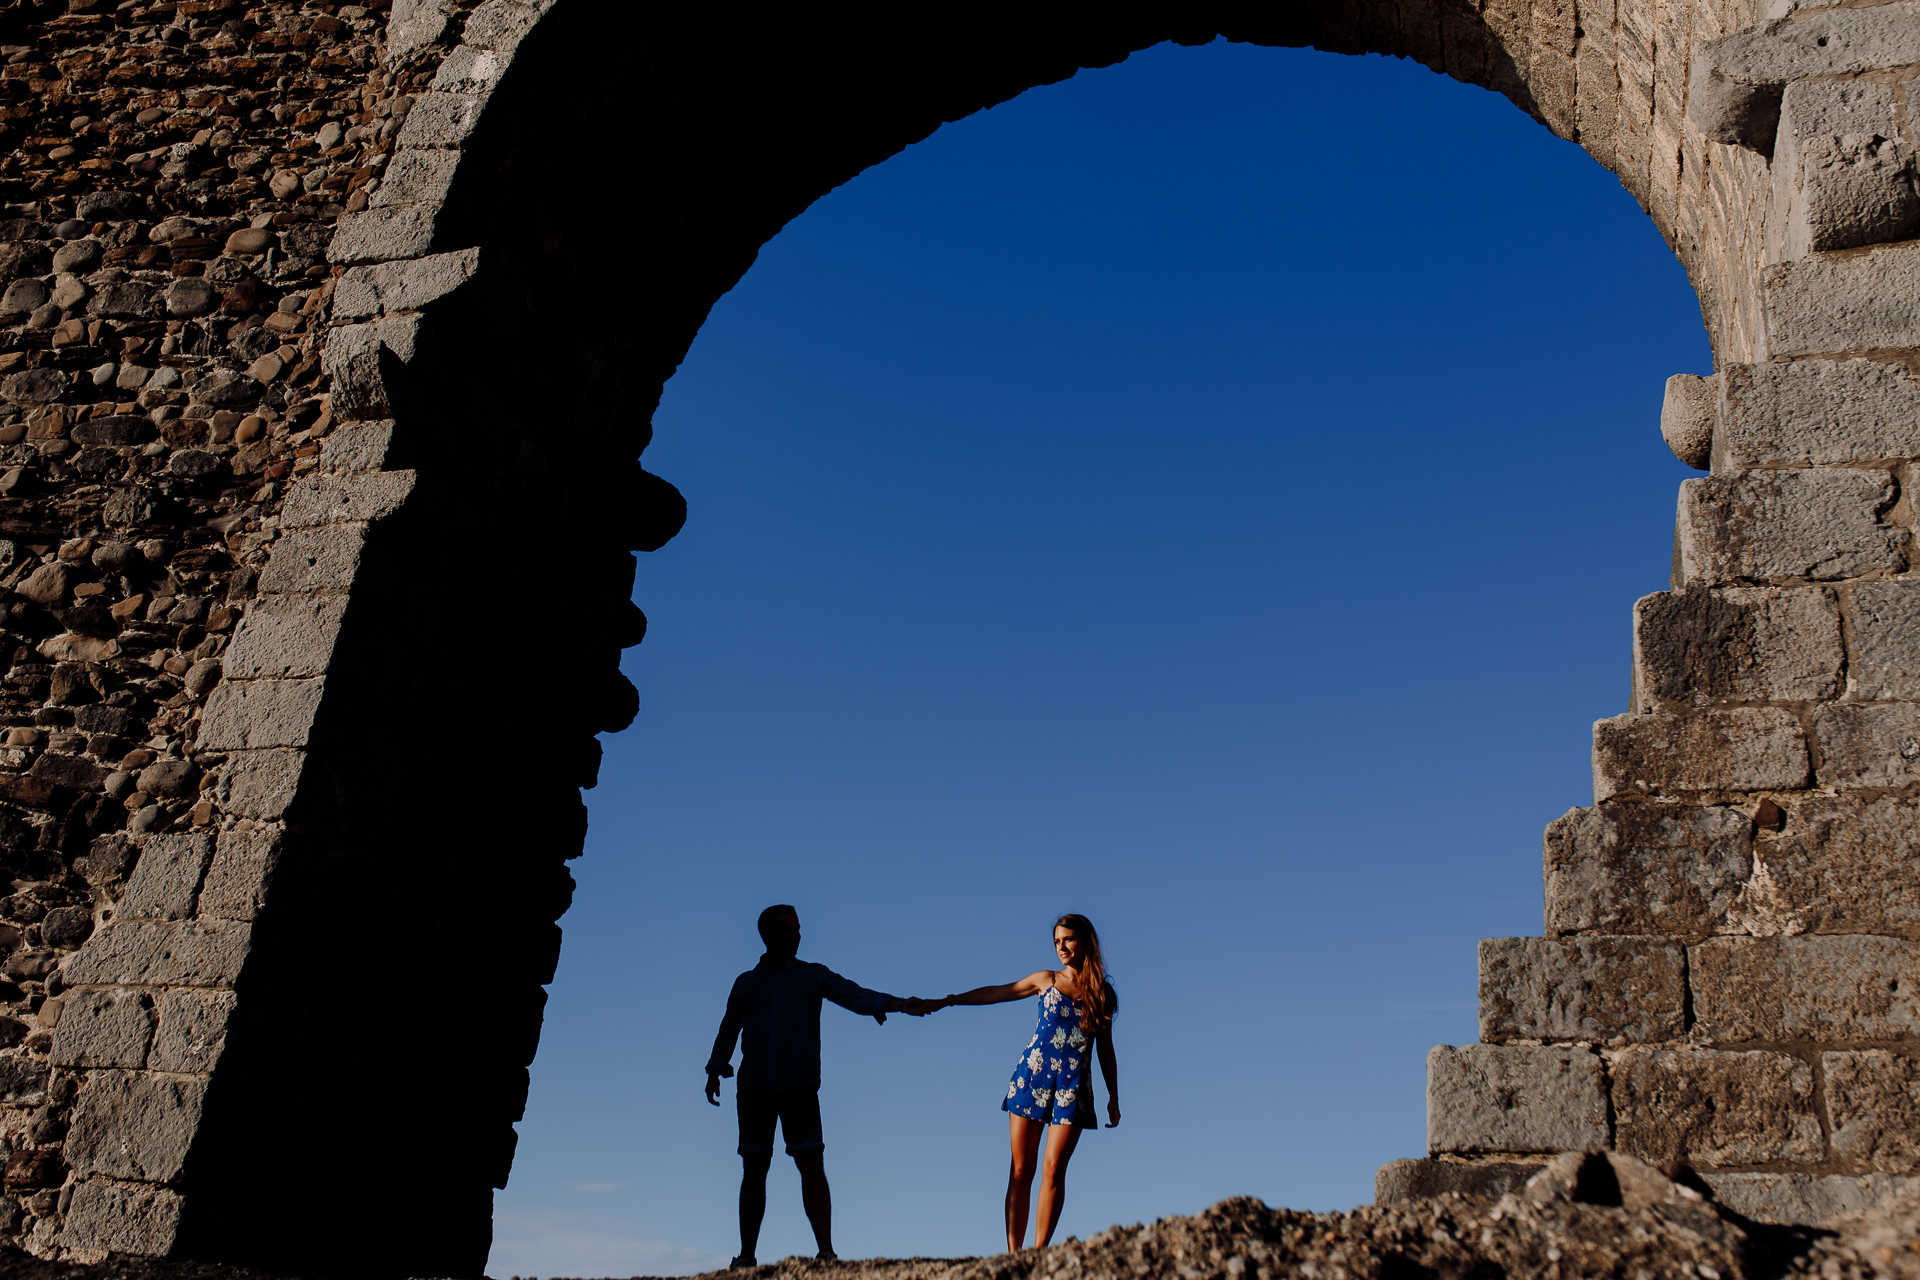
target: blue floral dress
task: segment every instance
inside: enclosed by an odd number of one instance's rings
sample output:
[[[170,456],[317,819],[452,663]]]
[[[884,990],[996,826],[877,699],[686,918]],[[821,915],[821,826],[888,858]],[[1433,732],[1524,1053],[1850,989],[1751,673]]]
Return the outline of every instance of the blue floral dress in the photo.
[[[1076,1000],[1051,987],[1040,997],[1038,1027],[1016,1066],[1002,1105],[1005,1111],[1050,1124],[1097,1128],[1091,1085],[1092,1038],[1082,1027],[1082,1010]]]

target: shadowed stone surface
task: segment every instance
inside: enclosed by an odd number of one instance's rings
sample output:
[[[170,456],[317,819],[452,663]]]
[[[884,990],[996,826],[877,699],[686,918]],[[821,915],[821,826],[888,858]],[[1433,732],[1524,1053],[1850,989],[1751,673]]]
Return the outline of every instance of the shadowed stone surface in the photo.
[[[1920,942],[1867,936],[1806,936],[1794,937],[1709,939],[1689,950],[1696,1040],[1707,1043],[1776,1042],[1807,1039],[1852,1041],[1901,1039],[1920,1031]]]
[[[1826,1146],[1814,1104],[1814,1074],[1810,1064],[1782,1052],[1637,1049],[1618,1050],[1608,1056],[1618,1149],[1650,1161],[1681,1159],[1708,1165],[1752,1165],[1780,1161],[1820,1161]]]
[[[1619,803],[1572,810],[1549,826],[1542,842],[1546,891],[1545,925],[1549,937],[1580,933],[1702,935],[1719,931],[1751,874],[1753,822],[1748,814],[1731,806]]]
[[[1792,703],[1825,700],[1837,696],[1845,658],[1837,600],[1829,588],[1777,588],[1694,589],[1650,595],[1636,603],[1634,647],[1636,710],[1645,712],[1734,703]]]
[[[1608,1138],[1605,1085],[1599,1057],[1589,1049],[1553,1047],[1441,1046],[1431,1049],[1428,1060],[1428,1148],[1431,1153],[1514,1152],[1549,1152],[1606,1145]]]
[[[1686,953],[1679,943],[1659,937],[1587,937],[1564,940],[1525,938],[1487,939],[1480,943],[1480,1036],[1487,1045],[1517,1040],[1595,1042],[1617,1044],[1677,1040],[1686,1034]]]
[[[1673,796],[1722,790],[1745,791],[1799,788],[1806,782],[1809,772],[1808,757],[1799,720],[1787,711],[1757,708],[1697,711],[1679,715],[1664,713],[1630,714],[1604,720],[1595,725],[1593,755],[1595,804],[1623,795]]]

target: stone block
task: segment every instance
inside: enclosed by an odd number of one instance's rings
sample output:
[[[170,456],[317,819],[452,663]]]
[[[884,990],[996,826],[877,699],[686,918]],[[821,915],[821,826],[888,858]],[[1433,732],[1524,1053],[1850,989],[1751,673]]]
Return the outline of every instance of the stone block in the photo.
[[[1666,383],[1660,421],[1662,436],[1676,457],[1688,466],[1701,470],[1707,470],[1712,452],[1718,393],[1718,378],[1681,374],[1670,377]]]
[[[269,750],[239,753],[230,757],[223,769],[217,792],[226,811],[236,816],[265,820],[278,820],[294,797],[306,755],[301,751]]]
[[[1767,258],[1774,263],[1810,254],[1902,239],[1920,225],[1920,201],[1906,163],[1911,139],[1903,137],[1895,86],[1871,81],[1801,81],[1786,84],[1772,166],[1773,190],[1766,231]]]
[[[282,517],[287,529],[346,523],[366,523],[383,517],[399,507],[413,488],[416,472],[404,470],[345,475],[320,473],[306,477],[290,488]]]
[[[485,94],[430,92],[416,98],[396,138],[396,149],[450,149],[460,147],[478,123],[486,102]]]
[[[445,37],[452,24],[449,8],[442,0],[393,0],[385,32],[389,65],[398,65],[422,48],[440,41]]]
[[[262,595],[249,607],[225,655],[225,672],[228,679],[300,678],[325,674],[348,600],[343,596]]]
[[[1700,1049],[1630,1048],[1609,1053],[1617,1149],[1652,1163],[1683,1158],[1700,1167],[1750,1165],[1781,1161],[1812,1163],[1824,1158],[1824,1139],[1814,1107],[1814,1073],[1809,1063],[1787,1054],[1763,1051],[1735,1052]]]
[[[1516,1192],[1544,1167],[1544,1163],[1515,1161],[1461,1161],[1424,1158],[1394,1160],[1378,1169],[1375,1179],[1375,1205],[1387,1205],[1451,1194],[1493,1199]]]
[[[1861,359],[1727,365],[1718,376],[1721,398],[1714,435],[1714,471],[1728,474],[1753,467],[1833,465],[1920,457],[1920,383],[1903,364]]]
[[[545,10],[507,0],[489,0],[474,10],[467,20],[463,35],[463,43],[475,48],[512,52],[542,15]]]
[[[126,1072],[99,1072],[90,1076],[80,1094],[62,1154],[75,1175],[83,1179],[93,1174],[164,1183],[179,1175],[198,1125],[205,1088],[204,1081]]]
[[[151,998],[146,993],[125,988],[116,988],[108,991],[76,992],[67,997],[52,1043],[49,1061],[58,1066],[89,1068],[139,1068],[145,1065],[153,1029]]]
[[[1876,470],[1822,469],[1747,472],[1681,482],[1678,524],[1679,581],[1676,585],[1724,585],[1859,577],[1904,568],[1908,534],[1881,521],[1881,514],[1894,503],[1896,492],[1890,473]]]
[[[1883,797],[1870,801],[1812,796],[1790,798],[1781,810],[1785,826],[1776,834],[1762,831],[1753,847],[1753,875],[1727,909],[1725,920],[1706,932],[1750,934],[1756,936],[1871,933],[1920,937],[1920,803],[1911,798]]]
[[[364,472],[381,470],[391,444],[394,424],[391,419],[347,425],[332,432],[322,441],[320,465],[322,470],[333,472]]]
[[[370,317],[381,313],[417,310],[459,288],[477,271],[479,252],[477,247],[419,258],[351,269],[338,280],[333,300],[335,316],[345,318]]]
[[[1874,247],[1863,253],[1805,258],[1764,268],[1761,281],[1766,345],[1759,358],[1848,354],[1920,346],[1920,244],[1910,243]]]
[[[304,746],[324,690],[323,678],[290,680],[223,681],[210,696],[202,719],[199,746],[214,751]]]
[[[1687,986],[1684,947],[1674,939],[1638,937],[1584,937],[1572,939],[1518,938],[1482,939],[1479,948],[1480,1037],[1488,1045],[1516,1041],[1575,1041],[1620,1044],[1681,1040],[1685,1037]]]
[[[372,209],[413,205],[435,206],[445,199],[461,156],[457,151],[417,149],[396,151],[388,165],[381,186],[370,202]]]
[[[1830,1140],[1835,1156],[1861,1170],[1878,1173],[1907,1174],[1920,1170],[1920,1066],[1911,1058],[1886,1050],[1856,1050],[1822,1054],[1822,1070]]]
[[[1765,707],[1694,711],[1683,715],[1664,713],[1628,714],[1597,722],[1594,729],[1593,772],[1596,804],[1622,795],[1673,796],[1699,792],[1792,789],[1805,785],[1809,772],[1808,757],[1799,722],[1790,712]]]
[[[1707,1172],[1701,1175],[1712,1188],[1718,1200],[1727,1207],[1757,1221],[1775,1223],[1819,1224],[1840,1216],[1865,1210],[1918,1183],[1913,1179],[1883,1175],[1852,1176],[1746,1172],[1740,1173]]]
[[[1689,950],[1695,1040],[1703,1043],[1728,1044],[1798,1040],[1891,1040],[1920,1032],[1920,942],[1860,935],[1709,938]]]
[[[1877,704],[1836,703],[1818,708],[1814,715],[1814,734],[1823,758],[1818,771],[1820,785],[1829,787],[1878,788],[1901,787],[1920,779],[1920,706],[1907,703]]]
[[[203,920],[253,920],[264,905],[279,855],[280,832],[268,825],[240,825],[219,833],[215,852],[199,897],[197,916]]]
[[[283,532],[271,547],[268,563],[262,572],[258,588],[265,594],[348,589],[352,584],[363,548],[366,525],[362,523],[353,522]]]
[[[223,1051],[226,1031],[236,998],[232,992],[171,991],[162,996],[158,1029],[147,1066],[156,1071],[205,1074],[211,1072]]]
[[[452,50],[442,62],[429,88],[438,94],[481,95],[490,94],[511,61],[511,54],[463,45]]]
[[[213,836],[206,834],[174,834],[148,837],[140,842],[140,855],[117,913],[124,919],[154,918],[176,920],[192,916],[200,882],[213,848]]]
[[[73,985],[130,984],[201,987],[230,986],[238,974],[250,947],[250,924],[230,921],[193,922],[113,921],[94,933],[63,967],[64,980]]]
[[[336,417],[342,421],[391,419],[394,414],[388,380],[413,357],[418,335],[418,316],[397,316],[333,329],[322,355],[323,370],[333,381],[332,404]]]
[[[151,1186],[124,1186],[100,1182],[75,1185],[58,1242],[68,1249],[105,1249],[114,1253],[163,1258],[170,1252],[177,1236],[184,1201],[173,1192]]]
[[[1920,6],[1905,1],[1866,9],[1827,9],[1796,21],[1784,17],[1735,34],[1700,42],[1691,52],[1686,116],[1708,139],[1768,152],[1773,149],[1782,91],[1787,82],[1815,77],[1837,76],[1920,63]]]
[[[426,253],[432,242],[435,221],[439,208],[437,204],[393,205],[370,208],[341,217],[327,251],[329,261],[338,264],[355,264],[417,257]]]
[[[1600,1058],[1591,1050],[1579,1047],[1441,1046],[1431,1049],[1428,1059],[1428,1144],[1430,1153],[1515,1152],[1547,1152],[1608,1145],[1606,1097]]]
[[[1634,684],[1637,711],[1745,703],[1791,703],[1829,700],[1838,696],[1845,659],[1839,609],[1833,592],[1826,588],[1695,588],[1649,595],[1636,603],[1634,613]]]
[[[1752,871],[1752,822],[1748,814],[1734,807],[1631,803],[1572,810],[1547,827],[1543,845],[1546,896],[1545,927],[1549,936],[1593,933],[1699,935],[1719,931]]]
[[[1865,702],[1886,699],[1920,699],[1920,583],[1905,581],[1870,581],[1857,584],[1851,594],[1853,640],[1848,668],[1848,694]]]

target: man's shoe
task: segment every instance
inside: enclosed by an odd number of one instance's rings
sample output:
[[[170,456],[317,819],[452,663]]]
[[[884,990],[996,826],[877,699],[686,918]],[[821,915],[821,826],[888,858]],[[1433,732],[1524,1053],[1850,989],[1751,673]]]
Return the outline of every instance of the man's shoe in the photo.
[[[825,1262],[836,1262],[840,1260],[837,1254],[830,1250],[823,1250],[816,1255],[817,1260]]]
[[[729,1270],[753,1268],[759,1266],[752,1255],[741,1255],[732,1258],[728,1265]]]

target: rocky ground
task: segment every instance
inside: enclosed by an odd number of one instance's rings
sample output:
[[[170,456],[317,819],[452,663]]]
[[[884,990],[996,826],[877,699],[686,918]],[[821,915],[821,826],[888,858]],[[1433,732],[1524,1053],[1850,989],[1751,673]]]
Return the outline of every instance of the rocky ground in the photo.
[[[1089,1280],[1123,1276],[1167,1280],[1521,1280],[1795,1280],[1920,1279],[1920,1192],[1908,1192],[1872,1210],[1814,1228],[1757,1224],[1718,1206],[1700,1191],[1634,1159],[1608,1154],[1570,1153],[1552,1162],[1521,1191],[1495,1200],[1456,1195],[1319,1215],[1271,1208],[1251,1198],[1229,1199],[1197,1215],[1107,1231],[1040,1251],[969,1259],[877,1259],[827,1264],[796,1258],[743,1273],[714,1273],[738,1280]],[[50,1263],[13,1251],[0,1256],[0,1280],[269,1280],[257,1272],[201,1264],[122,1260],[93,1265]]]

